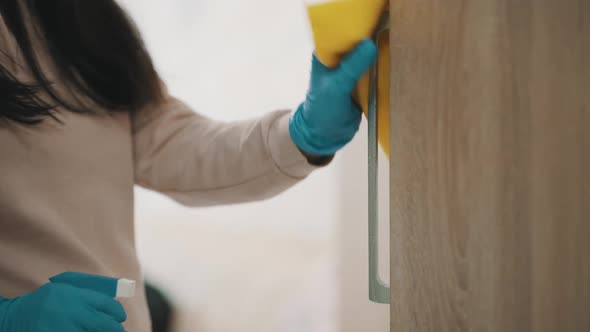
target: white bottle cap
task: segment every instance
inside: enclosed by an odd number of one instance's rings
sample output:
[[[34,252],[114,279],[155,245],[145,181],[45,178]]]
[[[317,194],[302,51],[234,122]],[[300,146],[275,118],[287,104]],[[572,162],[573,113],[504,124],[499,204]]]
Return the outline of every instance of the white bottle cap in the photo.
[[[130,298],[134,297],[135,293],[136,282],[132,280],[126,279],[119,279],[117,284],[117,288],[116,297],[119,298]]]

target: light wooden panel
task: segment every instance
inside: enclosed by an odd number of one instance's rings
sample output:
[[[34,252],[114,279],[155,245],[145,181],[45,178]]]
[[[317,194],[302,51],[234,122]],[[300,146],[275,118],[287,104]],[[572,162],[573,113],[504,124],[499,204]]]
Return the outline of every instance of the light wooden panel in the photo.
[[[391,199],[391,283],[392,289],[391,324],[393,332],[462,332],[590,332],[590,147],[590,0],[393,0],[391,7],[392,22]]]

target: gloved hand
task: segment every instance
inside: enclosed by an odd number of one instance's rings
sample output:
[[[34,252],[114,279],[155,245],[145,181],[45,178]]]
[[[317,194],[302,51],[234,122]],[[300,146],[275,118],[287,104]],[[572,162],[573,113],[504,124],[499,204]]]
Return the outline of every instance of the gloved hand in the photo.
[[[78,287],[63,283],[53,281],[44,285],[35,291],[24,296],[12,299],[0,299],[0,332],[121,332],[125,331],[121,323],[126,320],[126,314],[121,304],[111,296],[96,291]],[[107,281],[112,282],[104,277],[79,274],[85,277],[86,284],[99,285],[98,289],[109,289],[113,287],[104,287]],[[97,283],[88,283],[89,277],[96,277]],[[116,284],[116,279],[109,279],[114,281]]]
[[[361,110],[352,100],[352,93],[358,81],[376,60],[377,50],[375,45],[372,41],[367,39],[358,44],[341,62],[337,68],[332,69],[325,66],[313,55],[310,85],[305,102],[301,104],[290,120],[289,128],[291,137],[298,148],[308,154],[320,156],[330,156],[350,142],[358,130],[361,120]]]

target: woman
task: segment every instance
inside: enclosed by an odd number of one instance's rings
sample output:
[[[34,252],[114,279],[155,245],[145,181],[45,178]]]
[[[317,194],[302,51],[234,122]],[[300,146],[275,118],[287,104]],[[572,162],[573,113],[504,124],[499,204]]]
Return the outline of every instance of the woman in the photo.
[[[120,303],[95,291],[60,283],[47,283],[48,278],[66,271],[81,272],[99,276],[122,277],[141,281],[142,277],[134,246],[133,213],[133,185],[137,184],[163,193],[188,206],[205,206],[262,200],[278,194],[297,183],[318,167],[328,164],[334,154],[352,139],[358,128],[362,116],[350,95],[357,81],[374,61],[376,50],[371,41],[363,41],[334,69],[326,68],[314,58],[310,86],[305,100],[295,112],[279,111],[248,121],[228,123],[217,122],[197,113],[167,93],[134,26],[114,0],[0,0],[0,203],[0,332],[81,332],[85,331],[108,332],[149,332],[150,326],[144,292]]]

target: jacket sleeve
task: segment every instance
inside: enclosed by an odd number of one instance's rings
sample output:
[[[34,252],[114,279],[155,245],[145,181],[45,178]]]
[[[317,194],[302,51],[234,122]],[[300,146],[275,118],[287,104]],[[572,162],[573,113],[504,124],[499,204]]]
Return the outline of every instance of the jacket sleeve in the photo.
[[[284,191],[306,177],[317,167],[310,165],[306,159],[291,140],[288,127],[289,111],[272,112],[260,118],[236,122],[222,122],[213,120],[192,110],[184,103],[172,97],[168,97],[165,101],[155,106],[153,105],[132,115],[132,129],[134,148],[134,167],[136,184],[165,194],[184,205],[193,206],[210,206],[222,204],[241,203],[267,199]]]

